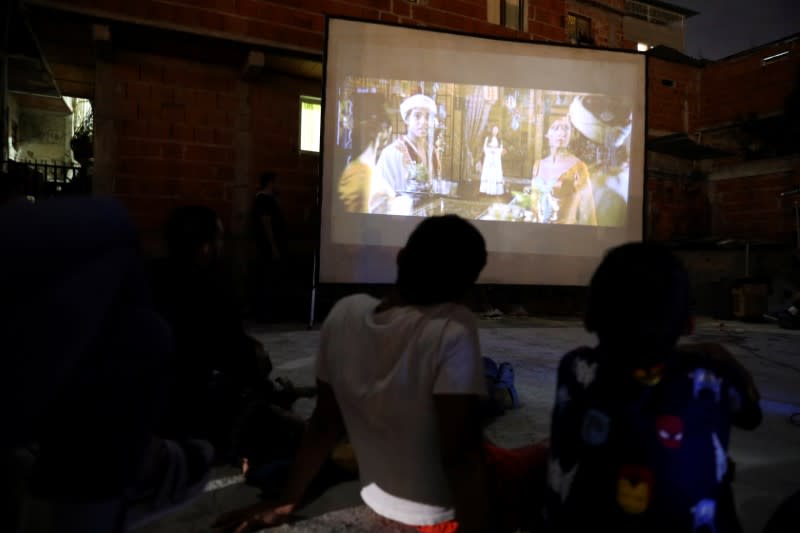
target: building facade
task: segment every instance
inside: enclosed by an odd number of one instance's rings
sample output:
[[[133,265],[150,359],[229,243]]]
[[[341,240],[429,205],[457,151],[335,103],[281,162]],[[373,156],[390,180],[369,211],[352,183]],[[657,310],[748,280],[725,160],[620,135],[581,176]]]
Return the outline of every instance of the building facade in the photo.
[[[268,168],[280,173],[280,189],[296,250],[312,251],[317,234],[318,156],[299,151],[299,103],[301,96],[321,96],[325,16],[332,15],[515,39],[648,51],[648,141],[663,139],[648,154],[647,236],[661,241],[715,237],[790,241],[794,230],[793,208],[775,194],[798,184],[798,171],[789,149],[759,151],[760,163],[741,137],[769,126],[762,120],[784,116],[788,99],[797,99],[798,41],[790,38],[715,62],[696,61],[683,55],[685,21],[696,13],[663,2],[638,0],[156,0],[24,0],[18,14],[30,28],[43,71],[52,82],[52,95],[92,99],[94,112],[94,150],[93,191],[118,197],[128,206],[146,238],[155,236],[168,210],[179,204],[204,203],[216,209],[236,236],[243,231],[249,202],[259,173]],[[27,90],[25,84],[12,88],[14,64],[8,63],[9,94],[4,107]],[[671,146],[664,138],[689,144]]]

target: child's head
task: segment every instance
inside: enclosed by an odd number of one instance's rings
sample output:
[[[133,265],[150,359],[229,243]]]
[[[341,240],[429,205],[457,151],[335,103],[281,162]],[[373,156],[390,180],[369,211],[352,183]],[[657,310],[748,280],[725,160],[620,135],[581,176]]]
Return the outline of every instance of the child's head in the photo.
[[[608,253],[592,277],[585,320],[586,329],[597,334],[601,344],[630,353],[641,353],[642,357],[664,353],[673,347],[681,335],[691,331],[690,293],[688,273],[676,256],[663,246],[650,243],[629,243],[613,249]]]
[[[420,223],[411,234],[405,246],[398,255],[397,260],[398,270],[397,287],[404,300],[409,304],[426,305],[458,301],[474,284],[486,263],[487,255],[484,239],[479,231],[469,222],[455,215],[445,215],[427,218]]]
[[[271,185],[274,185],[277,177],[277,173],[270,171],[265,171],[260,174],[259,179],[260,188],[265,189]]]
[[[191,205],[176,208],[170,214],[166,223],[165,234],[169,255],[174,259],[191,262],[201,266],[206,266],[214,261],[221,252],[223,232],[219,218],[211,208],[200,205]]]

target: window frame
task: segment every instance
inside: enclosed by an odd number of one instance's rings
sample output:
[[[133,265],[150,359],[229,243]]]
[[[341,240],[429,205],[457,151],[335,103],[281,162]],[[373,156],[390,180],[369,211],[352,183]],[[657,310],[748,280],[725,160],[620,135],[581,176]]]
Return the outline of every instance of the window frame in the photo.
[[[322,106],[322,98],[320,97],[308,95],[300,95],[299,99],[298,114],[299,125],[298,132],[298,150],[300,154],[307,154],[320,155],[322,148],[322,115],[323,111]],[[312,150],[303,149],[303,105],[307,103],[319,105],[320,118],[319,122],[318,141],[318,148],[316,151]]]
[[[499,0],[500,20],[500,24],[501,26],[519,31],[527,31],[527,16],[526,16],[528,5],[528,0],[518,0],[518,21],[517,19],[518,26],[509,26],[506,17],[506,5],[508,0]]]
[[[569,42],[571,43],[580,45],[585,44],[593,44],[594,40],[592,32],[592,21],[590,17],[573,12],[568,12],[565,18],[565,28]],[[585,36],[585,41],[581,41],[579,38],[580,33],[578,30],[580,21],[582,21],[586,23],[587,32]],[[575,19],[574,29],[575,31],[574,35],[570,33],[570,17]]]

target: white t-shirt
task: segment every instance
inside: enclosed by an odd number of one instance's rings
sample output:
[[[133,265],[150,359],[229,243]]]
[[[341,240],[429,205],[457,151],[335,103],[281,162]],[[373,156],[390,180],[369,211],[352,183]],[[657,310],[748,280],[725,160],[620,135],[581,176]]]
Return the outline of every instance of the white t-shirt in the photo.
[[[355,295],[343,299],[334,306],[322,327],[320,350],[317,362],[317,377],[332,387],[357,458],[362,486],[361,497],[370,508],[384,517],[410,525],[430,525],[453,519],[452,496],[442,464],[437,422],[433,401],[434,395],[455,394],[486,395],[486,389],[475,318],[467,308],[456,304],[447,304],[425,307],[398,307],[374,314],[379,301],[367,295]]]

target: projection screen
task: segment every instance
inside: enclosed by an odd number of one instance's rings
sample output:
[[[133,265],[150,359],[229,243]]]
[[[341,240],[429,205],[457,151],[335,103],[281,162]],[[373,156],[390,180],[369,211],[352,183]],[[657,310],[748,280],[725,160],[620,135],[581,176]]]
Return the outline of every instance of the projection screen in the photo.
[[[451,213],[470,219],[484,235],[490,255],[480,283],[536,285],[586,285],[603,252],[617,244],[642,239],[646,62],[641,54],[499,40],[332,18],[328,20],[325,84],[319,282],[324,283],[392,283],[396,277],[395,256],[422,217]]]

